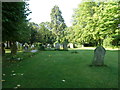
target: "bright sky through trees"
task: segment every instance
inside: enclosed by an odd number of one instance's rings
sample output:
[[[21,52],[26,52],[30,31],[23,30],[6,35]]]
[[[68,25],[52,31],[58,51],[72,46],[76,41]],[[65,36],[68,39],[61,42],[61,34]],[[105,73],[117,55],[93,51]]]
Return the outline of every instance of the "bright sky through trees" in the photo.
[[[39,23],[43,22],[50,21],[50,15],[51,9],[52,9],[54,5],[58,5],[61,11],[62,11],[62,15],[64,19],[66,24],[68,25],[66,26],[71,26],[71,19],[73,18],[71,18],[73,14],[73,9],[78,7],[78,4],[80,4],[81,0],[31,0],[29,1],[28,1],[30,9],[32,12],[29,16],[30,19],[31,17],[31,22],[34,22],[39,24]]]

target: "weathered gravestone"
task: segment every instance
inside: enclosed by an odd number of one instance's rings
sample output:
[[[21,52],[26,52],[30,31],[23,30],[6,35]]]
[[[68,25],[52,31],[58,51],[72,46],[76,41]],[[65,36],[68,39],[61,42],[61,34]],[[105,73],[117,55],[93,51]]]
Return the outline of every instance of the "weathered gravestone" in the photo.
[[[103,66],[104,64],[104,59],[106,51],[104,47],[100,46],[98,47],[94,50],[94,58],[92,64],[92,65],[99,66]]]
[[[60,50],[60,44],[59,43],[55,43],[55,50]]]

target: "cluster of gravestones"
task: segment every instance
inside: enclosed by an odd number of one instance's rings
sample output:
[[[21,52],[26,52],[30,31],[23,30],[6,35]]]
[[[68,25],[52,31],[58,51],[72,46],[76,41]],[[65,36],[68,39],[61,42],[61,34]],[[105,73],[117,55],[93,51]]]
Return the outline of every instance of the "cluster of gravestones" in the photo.
[[[10,47],[10,44],[7,45],[7,43],[4,43],[2,46],[7,49],[13,48],[18,50],[24,50],[24,52],[29,52],[30,50],[34,50],[35,49],[35,45],[33,44],[33,45],[29,45],[28,43],[24,43],[23,45],[22,43],[16,42],[16,45],[15,46],[13,45],[12,47]],[[16,47],[16,48],[15,48]],[[3,49],[4,50],[4,49]]]
[[[68,44],[65,42],[62,44],[56,43],[54,44],[55,50],[60,50],[60,48],[64,48],[62,49],[67,51],[68,49],[68,47],[73,48],[74,48],[74,45],[72,43]]]
[[[104,64],[104,59],[106,51],[104,47],[102,46],[97,47],[94,51],[94,57],[92,63],[93,64],[89,66],[103,66]],[[68,50],[68,47],[73,48],[74,48],[74,45],[72,43],[66,44],[68,43],[58,44],[60,43],[56,43],[54,44],[55,50],[60,50],[60,48],[63,48],[63,50]],[[26,52],[29,52],[29,48],[31,48],[31,49],[35,47],[36,46],[32,45],[31,46],[26,43],[24,45],[20,44],[22,43],[16,42],[17,48],[24,48],[25,53]],[[45,50],[45,46],[44,46],[41,44],[39,44],[39,49],[41,50]],[[47,48],[51,48],[51,44],[47,44]],[[6,47],[6,44],[3,45]],[[2,43],[1,45],[3,46]]]
[[[94,57],[92,63],[93,64],[89,66],[104,66],[104,59],[106,51],[104,47],[102,46],[97,47],[94,51]],[[58,50],[60,50],[60,46],[62,46],[58,43],[55,44],[55,49]],[[67,45],[67,44],[63,44],[63,48],[64,50],[68,50]],[[70,48],[74,48],[72,43],[69,44],[70,46]]]

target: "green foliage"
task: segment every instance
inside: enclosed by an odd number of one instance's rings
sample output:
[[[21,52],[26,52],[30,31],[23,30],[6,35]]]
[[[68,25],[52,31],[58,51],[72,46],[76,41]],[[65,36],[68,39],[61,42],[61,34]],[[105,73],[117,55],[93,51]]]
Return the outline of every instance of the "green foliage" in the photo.
[[[41,44],[39,44],[38,50],[45,50],[45,47]]]
[[[51,31],[51,27],[50,24],[52,23],[48,22],[43,22],[39,24],[39,26],[38,35],[42,36],[40,38],[40,42],[43,43],[50,43],[51,44],[55,42],[56,38],[55,34]]]
[[[103,44],[103,40],[106,38],[107,39],[104,42],[105,45],[105,42],[111,44],[112,44],[109,39],[108,42],[106,42],[106,41],[109,37],[115,36],[117,35],[119,30],[118,29],[118,24],[120,24],[120,18],[119,11],[120,7],[118,7],[119,3],[120,2],[82,2],[74,12],[73,19],[73,26],[67,29],[70,29],[67,35],[69,35],[66,37],[70,38],[70,42],[78,43],[82,44],[87,43],[94,43],[94,45],[96,45]],[[117,42],[120,38],[116,37],[115,38],[111,40],[113,40]]]
[[[112,44],[113,38],[107,37],[109,38],[104,39],[103,44],[103,46],[107,47],[108,46],[112,46]]]
[[[37,37],[38,33],[38,29],[39,29],[38,25],[35,23],[31,22],[29,23],[28,24],[30,29],[30,33],[29,42],[32,44],[38,41]]]
[[[64,35],[65,37],[64,32],[66,27],[67,27],[62,16],[62,12],[60,10],[58,6],[54,6],[52,10],[51,11],[51,15],[50,13],[51,17],[51,24],[52,32],[56,35],[57,39],[56,40],[61,42],[62,40],[60,39],[63,39]]]
[[[21,41],[26,39],[27,40],[29,34],[25,34],[28,33],[29,33],[29,28],[28,30],[27,22],[28,20],[26,19],[29,14],[30,14],[30,10],[28,8],[28,4],[24,2],[3,2],[2,5],[2,27],[3,25],[2,30],[3,41]]]

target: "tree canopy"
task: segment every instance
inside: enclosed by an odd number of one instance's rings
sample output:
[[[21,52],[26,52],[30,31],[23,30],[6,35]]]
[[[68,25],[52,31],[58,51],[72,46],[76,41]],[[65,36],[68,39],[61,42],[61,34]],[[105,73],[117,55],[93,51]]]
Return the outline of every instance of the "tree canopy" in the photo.
[[[94,45],[105,44],[109,45],[113,43],[114,41],[117,42],[116,44],[117,46],[120,39],[118,35],[119,30],[118,24],[120,24],[120,18],[119,13],[120,7],[118,7],[119,3],[120,2],[82,2],[74,12],[73,19],[73,25],[70,29],[69,27],[68,37],[71,37],[72,42],[77,43],[85,44],[86,43],[93,43]]]
[[[30,14],[30,9],[29,11],[28,4],[25,2],[2,2],[2,31],[3,41],[20,41],[26,39],[27,39],[26,35],[30,35],[25,33],[29,33],[28,25],[27,22],[28,20],[26,19],[29,14]]]
[[[67,27],[62,16],[62,12],[60,11],[59,7],[55,5],[52,9],[51,12],[50,16],[51,14],[51,27],[53,32],[57,37],[57,41],[61,42],[61,41],[64,36],[64,32],[66,27]]]

